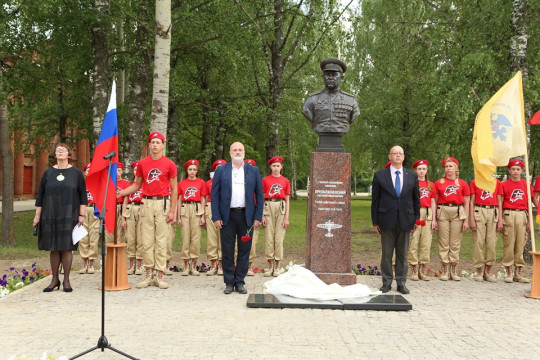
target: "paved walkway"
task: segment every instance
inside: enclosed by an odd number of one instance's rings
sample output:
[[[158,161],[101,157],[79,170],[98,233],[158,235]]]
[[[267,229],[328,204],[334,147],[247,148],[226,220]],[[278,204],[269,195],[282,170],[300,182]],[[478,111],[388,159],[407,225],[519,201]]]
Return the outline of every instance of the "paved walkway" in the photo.
[[[175,274],[167,279],[172,287],[164,291],[157,288],[135,289],[135,285],[143,276],[129,276],[130,290],[106,293],[106,320],[105,333],[112,346],[141,359],[254,359],[258,360],[299,359],[538,359],[539,355],[537,343],[540,338],[540,300],[527,299],[522,295],[531,288],[528,284],[478,283],[471,280],[456,282],[433,280],[429,282],[407,282],[412,294],[404,296],[413,304],[413,310],[408,312],[361,311],[298,309],[251,309],[246,306],[247,295],[233,294],[224,296],[222,277],[185,277]],[[39,359],[45,350],[57,358],[62,355],[73,356],[95,345],[100,335],[100,316],[101,294],[97,289],[102,275],[80,275],[76,272],[72,277],[73,292],[42,293],[42,289],[50,283],[49,277],[0,299],[1,321],[0,359],[7,359],[14,354],[25,355],[25,359]],[[80,359],[125,359],[121,355],[109,350],[97,350]],[[260,293],[267,278],[258,275],[247,279],[247,291]],[[380,277],[359,276],[357,281],[377,289],[380,285]]]

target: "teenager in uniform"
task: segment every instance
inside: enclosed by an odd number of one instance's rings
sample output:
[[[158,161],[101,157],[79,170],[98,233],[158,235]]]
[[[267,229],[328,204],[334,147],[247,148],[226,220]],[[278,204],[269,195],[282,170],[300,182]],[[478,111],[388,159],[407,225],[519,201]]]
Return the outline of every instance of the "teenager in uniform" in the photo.
[[[429,281],[430,279],[426,271],[426,264],[429,264],[432,239],[432,223],[433,215],[436,211],[435,190],[435,185],[429,180],[427,175],[429,163],[427,160],[422,159],[417,161],[411,166],[415,169],[418,176],[420,204],[420,223],[417,222],[416,229],[411,236],[410,241],[408,255],[408,261],[411,267],[411,280],[415,281],[419,280]]]
[[[268,269],[265,270],[264,276],[278,276],[280,271],[279,263],[283,258],[283,244],[286,230],[289,226],[289,208],[290,186],[289,180],[282,176],[282,169],[283,157],[276,156],[271,158],[268,162],[271,174],[262,179],[262,183],[264,196],[264,206],[262,224],[264,226],[265,240],[265,257],[268,262]]]
[[[503,233],[503,255],[502,264],[505,268],[507,274],[504,281],[508,283],[514,282],[529,283],[530,280],[522,276],[522,269],[525,264],[523,256],[523,252],[526,241],[526,233],[530,231],[530,223],[528,220],[528,208],[527,185],[526,181],[520,178],[525,164],[520,160],[516,159],[509,162],[507,166],[511,177],[502,183],[502,195],[499,195],[499,210],[502,216],[498,219],[497,229]],[[539,204],[533,196],[532,201],[537,208]],[[512,277],[512,266],[515,266],[515,272]],[[532,185],[530,189],[532,195]]]
[[[121,225],[125,232],[125,237],[127,244],[127,254],[129,261],[129,265],[128,274],[142,275],[143,248],[142,237],[140,231],[139,215],[140,209],[143,203],[142,190],[140,189],[134,193],[124,197],[123,209],[122,210],[122,223]],[[130,166],[135,174],[137,170],[138,161],[134,161]]]
[[[258,228],[254,228],[253,231],[252,246],[250,252],[248,268],[247,276],[254,276],[253,267],[252,265],[257,256],[256,253],[256,245],[258,241],[259,235],[260,227]],[[255,160],[251,159],[245,159],[244,162],[251,165],[256,166],[257,166]],[[237,252],[238,250],[236,246],[235,251],[235,259],[237,256]]]
[[[118,197],[116,205],[116,226],[115,228],[117,243],[125,243],[125,230],[122,226],[122,214],[124,199],[124,197]],[[125,166],[124,164],[119,162],[117,165],[117,189],[121,190],[125,189],[130,185],[129,181],[122,178],[123,173]],[[114,233],[110,233],[106,232],[106,243],[114,243]]]
[[[143,198],[143,204],[139,211],[139,218],[143,240],[143,261],[146,271],[144,280],[137,284],[137,288],[144,288],[154,284],[163,290],[170,286],[162,279],[166,264],[168,237],[170,233],[170,223],[175,221],[176,217],[177,189],[177,168],[173,161],[164,156],[165,138],[160,132],[152,132],[148,138],[151,155],[139,161],[136,174],[135,182],[126,189],[118,192],[118,196],[125,196],[133,193],[142,188]],[[156,280],[153,275],[154,269],[157,273]],[[171,191],[171,195],[169,200],[169,187]]]
[[[167,249],[166,266],[164,271],[164,275],[171,276],[172,276],[172,272],[170,266],[170,265],[172,261],[173,254],[172,250],[176,235],[176,221],[169,223],[169,236],[168,240]],[[171,189],[169,189],[169,197],[171,193]]]
[[[477,186],[475,180],[472,180],[470,186],[471,197],[470,216],[470,227],[473,232],[473,266],[476,270],[476,274],[475,281],[483,281],[496,282],[497,278],[491,274],[491,269],[495,263],[496,257],[497,231],[497,225],[500,214],[498,207],[498,197],[502,195],[502,189],[500,180],[496,180],[496,185],[494,193],[482,189]]]
[[[442,266],[442,273],[440,280],[445,281],[449,279],[449,265],[450,267],[450,278],[455,281],[460,281],[461,279],[457,274],[457,268],[462,237],[462,233],[468,229],[468,221],[470,194],[470,190],[468,184],[463,180],[459,178],[459,164],[458,160],[452,157],[448,157],[443,160],[442,165],[445,171],[445,177],[436,181],[435,185],[436,201],[437,205],[436,216],[432,221],[432,228],[438,231],[438,238],[439,256]]]
[[[214,173],[219,166],[226,164],[226,161],[222,159],[217,159],[212,165],[212,171],[210,174],[210,178],[206,183],[206,192],[207,192],[205,209],[207,244],[207,256],[211,263],[211,268],[206,274],[207,276],[218,275],[223,275],[221,253],[221,245],[220,232],[215,226],[212,220],[211,201],[211,191]]]
[[[201,179],[197,177],[199,165],[199,160],[192,159],[186,162],[183,166],[188,177],[178,183],[178,224],[181,228],[182,238],[182,247],[181,256],[184,262],[184,270],[181,275],[201,275],[197,269],[197,262],[200,255],[200,250],[201,228],[205,223],[204,211],[206,200],[206,183]]]
[[[99,229],[99,225],[100,223],[99,218],[94,215],[95,201],[92,195],[87,188],[86,190],[88,203],[86,210],[86,216],[83,224],[88,233],[88,235],[79,241],[78,250],[83,262],[83,266],[78,273],[82,274],[95,274],[94,262],[98,257]],[[87,163],[83,168],[85,179],[88,174],[90,169],[90,163]]]

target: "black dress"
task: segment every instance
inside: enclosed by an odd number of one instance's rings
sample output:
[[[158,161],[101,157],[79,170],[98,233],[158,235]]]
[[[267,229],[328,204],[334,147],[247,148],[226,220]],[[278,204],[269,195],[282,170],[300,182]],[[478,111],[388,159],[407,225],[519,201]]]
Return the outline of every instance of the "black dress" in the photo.
[[[43,174],[37,195],[35,205],[42,208],[38,232],[38,248],[41,250],[56,251],[65,250],[77,250],[77,245],[72,244],[72,233],[73,229],[78,222],[80,205],[87,205],[87,199],[85,181],[82,172],[77,168],[73,166],[66,169],[57,169],[53,167],[46,170]]]

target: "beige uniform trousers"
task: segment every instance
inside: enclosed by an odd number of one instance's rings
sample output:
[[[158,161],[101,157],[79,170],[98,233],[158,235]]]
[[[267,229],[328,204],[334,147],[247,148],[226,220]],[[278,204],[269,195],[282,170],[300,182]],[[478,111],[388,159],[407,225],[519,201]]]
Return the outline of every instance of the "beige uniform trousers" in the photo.
[[[260,227],[259,228],[255,228],[253,229],[252,240],[252,244],[250,252],[249,262],[251,262],[257,257],[256,252],[256,246],[258,239],[259,235]],[[238,250],[237,246],[237,243],[235,243],[235,260],[237,257]]]
[[[265,201],[263,215],[265,216],[267,224],[264,228],[265,238],[265,256],[266,260],[272,260],[281,261],[283,258],[283,246],[286,230],[283,226],[283,221],[285,216],[284,201]]]
[[[125,212],[123,215],[126,219],[127,227],[125,231],[125,238],[127,242],[127,254],[128,258],[143,259],[143,250],[142,237],[140,231],[139,212],[142,205],[128,204]]]
[[[438,236],[439,258],[442,263],[459,263],[459,255],[462,237],[462,233],[463,219],[459,219],[466,216],[463,206],[456,206],[452,207],[448,206],[438,205],[437,210]]]
[[[200,203],[190,202],[183,202],[180,209],[180,214],[182,222],[181,235],[182,233],[182,244],[181,257],[183,260],[198,259],[200,254],[200,248],[201,232],[202,234],[200,223],[201,216],[204,211]]]
[[[486,208],[475,205],[474,210],[474,218],[478,229],[472,233],[473,241],[473,267],[479,268],[485,265],[495,265],[496,254],[497,234],[498,209],[494,208]],[[484,255],[484,246],[485,248],[485,258]]]
[[[96,260],[98,257],[99,231],[100,219],[94,216],[94,207],[86,206],[86,215],[85,220],[83,224],[85,228],[88,232],[88,235],[79,241],[78,250],[81,258],[85,259]]]
[[[418,226],[410,239],[408,257],[408,261],[411,265],[424,264],[428,264],[430,261],[430,255],[432,240],[432,228],[431,230],[432,219],[431,208],[429,208],[429,217],[428,214],[428,208],[422,207],[420,209],[420,220],[425,220],[426,224],[422,227]],[[395,264],[395,251],[394,254],[394,259],[393,263]]]
[[[170,237],[170,229],[171,225],[166,222],[166,218],[170,208],[170,200],[166,198],[166,206],[164,210],[164,199],[149,199],[145,198],[144,203],[139,211],[139,216],[140,226],[143,242],[143,261],[145,268],[154,269],[158,271],[164,271],[166,266],[167,247]]]
[[[169,242],[168,240],[167,249],[167,256],[166,261],[168,262],[172,261],[172,249],[173,245],[176,235],[176,222],[172,222],[170,225]]]
[[[216,260],[222,260],[221,252],[220,231],[216,228],[212,218],[211,204],[209,201],[205,206],[206,227],[207,241],[207,257],[209,261]]]
[[[117,239],[117,243],[124,243],[126,242],[125,235],[125,231],[121,226],[122,208],[122,204],[117,204],[116,207],[116,227]],[[111,233],[105,232],[105,237],[106,243],[113,243],[114,241],[114,233]]]
[[[526,211],[513,211],[508,209],[504,209],[502,214],[503,218],[504,231],[503,232],[503,248],[504,246],[502,264],[504,266],[510,266],[514,265],[518,267],[526,266],[523,256],[523,252],[526,241],[526,227],[528,220]]]

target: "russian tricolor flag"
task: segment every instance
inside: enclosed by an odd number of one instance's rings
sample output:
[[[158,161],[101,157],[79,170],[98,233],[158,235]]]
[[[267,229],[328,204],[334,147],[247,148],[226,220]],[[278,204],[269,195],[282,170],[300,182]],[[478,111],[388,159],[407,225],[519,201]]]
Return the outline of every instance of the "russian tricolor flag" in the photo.
[[[88,189],[93,196],[96,203],[95,208],[95,215],[99,216],[102,208],[104,199],[108,173],[109,160],[102,158],[113,151],[117,154],[112,159],[111,171],[110,172],[111,176],[108,189],[106,202],[105,227],[107,232],[114,233],[116,218],[116,201],[118,150],[118,131],[116,101],[116,84],[114,80],[113,82],[110,100],[107,111],[91,164],[89,173],[86,180],[86,185]]]

